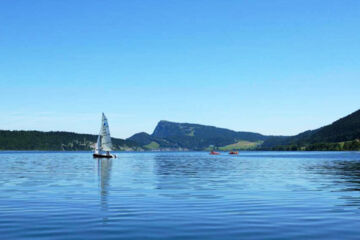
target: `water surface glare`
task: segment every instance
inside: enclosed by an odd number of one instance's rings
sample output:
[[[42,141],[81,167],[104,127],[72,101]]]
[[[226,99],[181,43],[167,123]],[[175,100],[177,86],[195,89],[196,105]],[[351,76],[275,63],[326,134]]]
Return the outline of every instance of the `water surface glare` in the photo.
[[[0,152],[0,238],[8,240],[19,239],[203,239],[360,239],[360,152],[240,152],[238,156],[226,155],[213,156],[203,152],[117,153],[119,158],[110,160],[97,160],[92,158],[91,153],[77,152]]]

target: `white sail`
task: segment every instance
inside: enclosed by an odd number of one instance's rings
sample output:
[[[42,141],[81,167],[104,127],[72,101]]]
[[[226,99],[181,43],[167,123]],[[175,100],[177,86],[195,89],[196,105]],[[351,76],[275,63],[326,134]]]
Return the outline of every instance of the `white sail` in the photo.
[[[97,139],[97,141],[95,147],[95,153],[98,154],[100,153],[101,149],[101,143],[100,134]]]
[[[104,151],[111,151],[112,149],[112,144],[110,134],[109,127],[107,119],[103,112],[102,117],[102,124],[100,132],[101,140],[101,149]]]

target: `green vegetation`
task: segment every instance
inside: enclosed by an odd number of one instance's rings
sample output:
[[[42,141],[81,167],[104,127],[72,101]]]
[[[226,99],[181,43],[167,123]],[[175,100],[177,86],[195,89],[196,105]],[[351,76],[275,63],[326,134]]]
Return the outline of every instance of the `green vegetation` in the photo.
[[[193,137],[194,135],[195,137],[195,132],[193,128],[191,128],[191,130],[188,134],[187,132],[187,136]]]
[[[360,139],[355,139],[357,140],[341,142],[329,143],[318,143],[310,144],[305,146],[299,145],[286,145],[274,147],[270,150],[283,151],[360,151]]]
[[[315,130],[307,131],[291,137],[271,137],[266,140],[265,141],[260,148],[264,150],[289,150],[294,151],[298,150],[313,151],[347,151],[360,150],[358,145],[360,137],[360,110],[357,111],[331,124]]]
[[[239,141],[239,142],[232,144],[231,144],[221,147],[217,148],[221,151],[242,150],[253,150],[255,149],[263,143],[263,141],[249,142],[251,141]]]
[[[83,134],[74,133],[70,132],[51,132],[29,131],[12,131],[0,130],[0,150],[54,150],[61,151],[88,150],[92,150],[94,145],[97,140],[97,135]],[[114,150],[134,150],[138,149],[138,145],[134,142],[129,140],[125,140],[113,138],[112,139]]]
[[[260,134],[248,132],[236,132],[231,130],[196,124],[182,123],[177,123],[165,121],[160,121],[151,135],[144,133],[136,134],[128,139],[136,142],[146,149],[153,149],[154,147],[172,149],[207,150],[215,149],[220,151],[243,150],[271,150],[294,151],[338,151],[359,150],[360,128],[360,110],[359,110],[327,126],[314,130],[304,132],[294,136],[265,136]],[[156,142],[159,146],[153,144]]]
[[[137,144],[145,149],[149,150],[153,150],[155,148],[153,147],[159,146],[155,149],[160,149],[158,148],[165,149],[171,149],[175,150],[180,148],[178,146],[176,143],[172,143],[170,142],[165,139],[155,137],[144,132],[140,132],[142,133],[138,133],[127,139],[128,140],[134,142],[138,143]],[[156,146],[155,144],[156,142]]]
[[[235,144],[240,141],[249,142],[253,142],[264,141],[267,137],[257,133],[247,132],[238,132],[227,129],[208,126],[198,124],[182,123],[177,123],[166,121],[160,121],[156,127],[152,135],[148,135],[151,137],[157,139],[157,141],[160,145],[160,147],[164,147],[161,142],[158,141],[160,139],[164,140],[168,145],[165,147],[186,149],[195,150],[205,150],[211,145],[219,147],[227,146],[233,144]],[[130,139],[136,141],[133,135]]]
[[[153,141],[152,142],[148,144],[143,146],[145,149],[151,150],[155,150],[160,148],[160,146],[157,142]]]
[[[238,132],[222,128],[197,124],[181,123],[177,123],[165,121],[160,121],[151,135],[143,132],[136,134],[125,140],[112,138],[114,150],[205,150],[214,149],[223,151],[238,150],[270,150],[293,151],[356,151],[360,150],[360,110],[357,111],[331,124],[318,129],[304,132],[294,136],[265,136],[257,133],[247,132]],[[91,150],[97,139],[97,135],[70,133],[72,132],[50,132],[28,131],[10,131],[0,130],[0,150]]]

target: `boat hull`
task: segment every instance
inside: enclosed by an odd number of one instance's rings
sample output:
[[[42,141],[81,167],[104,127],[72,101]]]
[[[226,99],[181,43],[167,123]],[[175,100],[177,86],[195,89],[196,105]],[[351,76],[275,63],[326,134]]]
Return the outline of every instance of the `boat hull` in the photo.
[[[213,155],[220,155],[220,153],[218,152],[213,152],[213,151],[208,154]]]
[[[96,154],[94,152],[93,157],[96,158],[115,158],[115,156],[114,155],[110,155]]]

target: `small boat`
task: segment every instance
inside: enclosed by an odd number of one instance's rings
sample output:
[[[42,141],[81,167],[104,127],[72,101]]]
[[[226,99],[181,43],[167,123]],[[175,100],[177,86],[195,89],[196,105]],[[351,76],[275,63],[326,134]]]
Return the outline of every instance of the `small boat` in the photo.
[[[233,155],[237,155],[238,153],[238,151],[230,151],[229,154]]]
[[[210,155],[220,155],[220,153],[218,152],[212,151],[211,150]]]
[[[108,122],[106,117],[103,112],[102,114],[102,120],[100,132],[98,136],[97,141],[93,155],[94,158],[116,158],[116,155],[109,154],[112,149],[112,144],[111,139]]]

